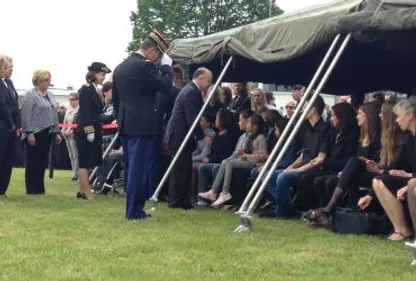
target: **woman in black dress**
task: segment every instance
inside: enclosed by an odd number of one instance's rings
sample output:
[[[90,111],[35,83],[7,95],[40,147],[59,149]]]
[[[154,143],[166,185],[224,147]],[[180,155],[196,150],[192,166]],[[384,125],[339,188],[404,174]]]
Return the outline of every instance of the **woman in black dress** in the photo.
[[[89,180],[89,169],[102,165],[102,131],[103,109],[103,100],[99,93],[97,86],[102,85],[105,79],[105,75],[112,71],[104,64],[99,62],[94,62],[88,68],[88,72],[86,76],[87,83],[83,85],[79,91],[79,108],[77,120],[76,141],[78,151],[79,163],[79,176],[80,190],[76,197],[90,200],[96,198],[91,191]]]
[[[371,171],[366,169],[366,162],[373,164],[379,162],[380,142],[380,119],[379,117],[380,113],[378,104],[372,103],[368,103],[361,106],[358,111],[357,117],[358,125],[361,131],[358,143],[358,157],[351,157],[343,169],[341,173],[336,176],[322,179],[317,177],[314,182],[314,188],[320,202],[320,206],[326,206],[320,209],[314,209],[307,212],[304,216],[305,222],[315,227],[329,227],[330,217],[334,209],[347,191],[349,191],[350,197],[356,197],[358,187],[363,186],[371,187],[372,180],[377,174],[371,168]],[[383,120],[391,120],[391,118],[387,118],[389,110],[392,113],[392,107],[386,108],[382,115]]]
[[[303,207],[305,211],[319,207],[319,200],[316,194],[316,190],[321,186],[324,186],[326,182],[337,178],[338,173],[345,167],[349,159],[357,154],[358,140],[360,134],[356,116],[357,114],[354,108],[349,103],[340,103],[332,106],[331,121],[333,128],[330,135],[330,139],[326,157],[323,159],[316,159],[312,161],[314,168],[308,171],[294,182],[298,190],[298,195]]]
[[[409,133],[405,138],[403,148],[400,154],[397,162],[395,166],[385,174],[377,177],[373,181],[373,189],[379,201],[393,225],[395,231],[387,239],[394,241],[402,241],[408,239],[412,233],[406,221],[403,202],[406,198],[408,189],[407,185],[410,179],[416,176],[416,98],[412,97],[408,99],[400,101],[394,108],[397,117],[396,121],[402,130]]]

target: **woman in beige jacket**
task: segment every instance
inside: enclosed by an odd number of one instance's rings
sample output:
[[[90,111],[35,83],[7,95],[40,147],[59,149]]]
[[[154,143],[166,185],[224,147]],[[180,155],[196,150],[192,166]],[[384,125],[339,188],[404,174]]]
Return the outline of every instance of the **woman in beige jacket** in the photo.
[[[78,152],[75,140],[74,133],[74,129],[69,127],[64,127],[61,131],[63,136],[65,139],[68,150],[71,163],[72,171],[72,176],[71,180],[77,181],[79,176],[78,169]],[[76,117],[78,112],[79,106],[79,100],[78,93],[70,93],[69,96],[70,107],[67,111],[64,118],[64,125],[69,125],[76,124]]]

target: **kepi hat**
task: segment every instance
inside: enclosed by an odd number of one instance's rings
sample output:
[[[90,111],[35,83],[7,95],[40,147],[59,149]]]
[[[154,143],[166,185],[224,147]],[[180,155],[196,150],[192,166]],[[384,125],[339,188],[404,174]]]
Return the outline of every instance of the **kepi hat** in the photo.
[[[155,27],[149,35],[148,38],[155,43],[159,50],[163,53],[164,53],[168,50],[170,45],[168,40],[166,36],[161,31],[156,28]]]

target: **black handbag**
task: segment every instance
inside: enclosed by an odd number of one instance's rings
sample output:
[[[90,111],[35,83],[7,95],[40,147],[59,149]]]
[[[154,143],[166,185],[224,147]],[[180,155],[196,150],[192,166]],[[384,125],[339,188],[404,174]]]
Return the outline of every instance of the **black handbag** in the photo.
[[[379,215],[371,211],[364,212],[359,209],[345,208],[341,208],[337,207],[334,212],[332,218],[332,231],[336,233],[345,234],[367,235],[384,234],[389,233],[392,227],[390,222],[385,215]]]

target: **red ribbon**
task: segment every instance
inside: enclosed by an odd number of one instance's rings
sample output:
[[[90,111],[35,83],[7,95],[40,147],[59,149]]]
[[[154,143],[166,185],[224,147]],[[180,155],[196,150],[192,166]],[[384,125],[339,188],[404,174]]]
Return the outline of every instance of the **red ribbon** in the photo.
[[[103,130],[113,130],[118,128],[118,124],[116,123],[113,123],[109,124],[103,124],[102,127]],[[59,124],[59,127],[62,128],[70,128],[74,129],[78,127],[78,125],[76,124]],[[16,132],[20,134],[24,131],[20,128],[15,131],[18,131]]]
[[[108,130],[117,129],[118,127],[117,123],[113,123],[109,124],[103,124],[102,127],[103,130]],[[62,128],[70,128],[74,129],[78,127],[78,125],[76,124],[59,124],[59,127]]]

